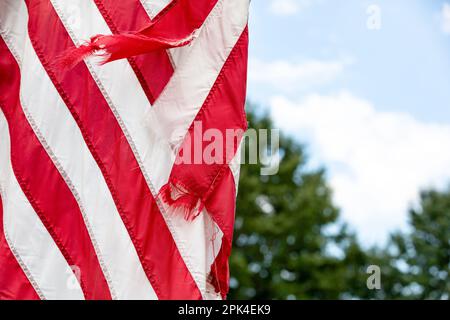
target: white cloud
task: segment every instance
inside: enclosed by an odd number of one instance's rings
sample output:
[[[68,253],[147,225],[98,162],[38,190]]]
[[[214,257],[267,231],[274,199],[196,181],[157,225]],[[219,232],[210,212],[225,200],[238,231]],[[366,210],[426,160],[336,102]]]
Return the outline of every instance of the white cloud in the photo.
[[[406,216],[408,207],[417,200],[418,192],[424,187],[445,185],[450,180],[450,150],[447,146],[450,139],[450,126],[422,123],[407,114],[391,112],[377,112],[372,104],[355,97],[344,92],[331,96],[312,95],[297,103],[288,100],[282,97],[272,98],[271,109],[276,125],[294,134],[310,144],[312,155],[326,165],[336,202],[343,210],[343,217],[355,227],[365,244],[381,243],[385,240],[388,232],[405,226],[407,221]]]
[[[450,4],[448,3],[444,3],[442,9],[441,13],[442,25],[442,29],[444,33],[449,34],[450,34]]]
[[[293,15],[297,13],[300,9],[298,2],[295,0],[272,0],[270,6],[270,11],[275,14],[278,15]]]
[[[271,0],[270,6],[269,9],[273,14],[285,16],[288,15],[294,15],[301,11],[302,10],[310,6],[315,2],[317,2],[317,0]]]
[[[270,62],[266,62],[258,59],[250,59],[249,68],[249,80],[256,84],[259,83],[268,84],[279,90],[286,92],[308,88],[329,83],[336,79],[350,62],[348,61],[331,61],[311,60],[299,63],[294,63],[282,60]]]

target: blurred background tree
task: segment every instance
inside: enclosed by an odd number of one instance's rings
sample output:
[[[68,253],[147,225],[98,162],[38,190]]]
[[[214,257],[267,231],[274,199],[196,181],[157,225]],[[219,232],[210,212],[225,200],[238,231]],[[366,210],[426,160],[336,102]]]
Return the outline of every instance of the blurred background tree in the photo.
[[[363,299],[404,298],[448,298],[450,290],[448,278],[450,258],[450,192],[441,194],[435,191],[422,193],[420,208],[410,211],[411,229],[409,233],[394,234],[387,247],[364,249],[358,242],[357,238],[339,218],[339,210],[332,202],[332,192],[327,184],[325,170],[308,170],[305,148],[288,137],[281,135],[279,172],[275,175],[265,176],[260,174],[261,164],[242,164],[238,197],[233,251],[230,259],[231,277],[229,299],[342,299],[359,298]],[[368,276],[366,272],[368,265],[378,265],[381,269],[382,290],[369,290],[366,285]],[[270,129],[274,127],[268,115],[257,115],[249,105],[248,116],[250,127],[256,129]]]
[[[450,269],[450,190],[446,192],[439,192],[435,190],[429,190],[421,193],[419,208],[409,209],[409,222],[411,229],[409,233],[397,233],[392,236],[389,251],[394,252],[390,256],[395,275],[397,273],[396,281],[391,281],[391,287],[386,289],[386,296],[420,299],[450,299],[450,281],[449,277]]]

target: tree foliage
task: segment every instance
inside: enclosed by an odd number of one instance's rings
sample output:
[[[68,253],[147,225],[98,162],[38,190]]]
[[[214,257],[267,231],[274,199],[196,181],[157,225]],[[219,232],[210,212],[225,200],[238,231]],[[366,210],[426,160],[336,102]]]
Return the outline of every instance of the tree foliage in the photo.
[[[407,234],[397,233],[385,249],[363,249],[356,238],[339,218],[339,210],[332,202],[332,192],[326,182],[326,175],[324,169],[312,170],[307,168],[307,160],[304,147],[288,137],[281,135],[279,172],[275,175],[265,177],[260,174],[261,164],[242,164],[238,197],[233,251],[230,260],[231,278],[229,299],[276,299],[401,298],[415,297],[426,298],[448,298],[449,288],[448,274],[449,270],[450,194],[440,194],[434,191],[424,192],[420,208],[410,211],[412,231]],[[368,277],[366,270],[369,265],[379,265],[382,271],[382,290],[369,290],[365,284]],[[257,115],[249,109],[248,118],[251,127],[257,129],[271,129],[273,125],[269,117]]]
[[[412,208],[409,212],[409,222],[412,229],[407,233],[397,233],[392,236],[390,247],[390,257],[392,272],[396,275],[396,279],[391,280],[390,285],[387,289],[386,296],[394,298],[398,297],[420,299],[449,299],[450,294],[450,190],[446,192],[439,192],[435,190],[429,190],[421,193],[419,208]]]

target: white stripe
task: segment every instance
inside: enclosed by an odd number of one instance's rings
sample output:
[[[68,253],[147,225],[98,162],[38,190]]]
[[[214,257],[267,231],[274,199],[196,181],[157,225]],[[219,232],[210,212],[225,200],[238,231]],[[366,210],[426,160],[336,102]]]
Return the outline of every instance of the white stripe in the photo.
[[[196,114],[206,98],[225,61],[245,27],[247,22],[248,0],[220,0],[203,26],[199,36],[191,47],[184,48],[182,61],[174,76],[154,107],[150,106],[137,78],[126,60],[119,60],[101,67],[89,64],[90,70],[116,115],[141,167],[143,173],[154,195],[167,182],[176,156],[171,147],[172,142],[180,144]],[[112,34],[101,15],[91,1],[75,0],[51,0],[54,6],[73,39],[75,43],[80,43],[94,34]],[[205,250],[198,250],[204,243],[205,232],[189,232],[190,228],[196,228],[186,221],[172,222],[173,216],[162,211],[166,222],[185,262],[202,292],[204,292],[208,270],[202,260],[192,256],[193,252],[206,256]],[[77,17],[69,10],[71,6],[78,6],[82,12],[91,12],[88,17],[83,16],[83,20],[73,30],[67,21],[76,21]]]
[[[219,0],[204,25],[197,40],[192,47],[186,47],[171,49],[170,53],[176,68],[175,74],[149,113],[149,119],[154,122],[148,126],[154,128],[157,124],[161,124],[155,131],[168,140],[175,150],[181,145],[188,129],[206,98],[228,56],[242,33],[248,21],[248,10],[249,0],[235,0],[223,1]],[[204,297],[208,299],[220,298],[212,289],[208,289],[208,285],[204,276],[209,274],[210,268],[216,257],[221,246],[223,234],[216,224],[212,220],[206,210],[193,222],[188,223],[182,218],[182,214],[173,214],[176,210],[166,207],[166,220],[170,220],[177,230],[184,230],[178,245],[185,247],[190,257],[205,267],[204,272],[199,274],[200,281],[205,291]],[[242,142],[230,164],[230,168],[233,174],[237,194],[239,179]],[[206,249],[202,257],[196,250],[197,247]],[[195,243],[194,247],[188,243]]]
[[[176,209],[170,208],[162,203],[165,209],[165,219],[170,221],[172,227],[179,237],[176,242],[178,248],[183,254],[184,259],[188,259],[186,263],[191,263],[188,267],[200,290],[204,299],[220,298],[214,291],[208,292],[207,287],[207,279],[212,265],[221,247],[223,234],[204,208],[202,212],[195,220],[188,222],[185,221],[183,209]]]
[[[118,212],[103,176],[88,148],[76,123],[51,81],[34,51],[27,32],[27,24],[28,18],[25,4],[21,1],[7,0],[6,4],[11,4],[10,11],[14,7],[18,19],[7,19],[0,28],[8,30],[9,38],[14,45],[11,51],[16,53],[16,59],[20,61],[21,67],[21,99],[24,110],[35,125],[53,153],[73,186],[71,186],[83,211],[98,253],[107,271],[104,276],[109,280],[110,289],[118,299],[157,299],[156,295],[143,269],[128,233]]]
[[[141,0],[141,2],[147,13],[151,19],[153,19],[173,0]]]
[[[189,127],[203,104],[223,65],[247,24],[249,2],[245,0],[228,0],[224,2],[219,0],[204,25],[197,40],[192,47],[179,48],[171,50],[172,59],[176,66],[175,74],[153,107],[148,113],[148,126],[165,139],[169,139],[169,143],[176,150],[181,144]],[[223,235],[215,223],[211,224],[209,215],[204,211],[193,223],[186,222],[180,215],[174,214],[173,209],[166,208],[165,218],[176,226],[176,230],[182,230],[178,246],[185,246],[188,253],[194,261],[205,262],[203,272],[199,274],[201,289],[205,290],[204,297],[208,299],[221,298],[209,286],[204,276],[208,276],[210,268],[216,257],[220,248]],[[240,164],[240,147],[230,164],[235,182],[237,193]],[[203,260],[195,250],[196,247],[205,248]],[[217,232],[214,243],[210,241],[212,233]],[[144,159],[147,168],[151,162]],[[152,152],[145,151],[149,156]],[[205,231],[201,232],[202,225]],[[158,189],[162,185],[157,185]]]
[[[156,128],[155,131],[172,145],[175,150],[180,146],[199,109],[203,104],[232,49],[235,45],[247,24],[249,0],[231,0],[223,1],[219,0],[202,27],[198,38],[191,47],[171,49],[171,55],[176,67],[176,71],[169,83],[148,114],[149,128]],[[213,290],[208,290],[208,284],[203,276],[207,276],[221,246],[223,234],[205,211],[194,222],[189,223],[182,219],[182,215],[173,214],[173,209],[166,208],[166,219],[175,225],[177,230],[183,230],[179,245],[186,246],[186,250],[195,261],[204,262],[205,269],[200,275],[200,283],[206,287],[204,298],[218,298]],[[230,164],[237,190],[240,164],[240,148]],[[206,245],[203,260],[195,250],[196,246],[202,248],[202,244]],[[210,240],[216,231],[214,243]],[[151,162],[145,161],[147,168]],[[158,190],[162,185],[157,185]]]
[[[4,215],[4,229],[8,239],[8,244],[25,266],[45,299],[84,299],[83,293],[77,281],[73,281],[74,276],[70,267],[25,196],[15,177],[10,160],[10,140],[7,121],[4,115],[0,110],[0,186],[3,191],[2,195]]]
[[[173,1],[171,0],[140,0],[142,4],[142,5],[150,19],[153,20],[165,7]],[[170,56],[170,60],[173,65],[175,69],[177,65],[180,58],[178,52],[180,52],[175,49],[170,49],[166,50],[166,51],[169,56]]]
[[[238,192],[238,191],[240,172],[242,155],[243,149],[244,139],[242,139],[236,151],[236,153],[232,160],[230,161],[229,165],[232,172],[235,184],[236,192],[236,196]]]
[[[161,136],[169,140],[169,144],[173,146],[180,146],[188,129],[204,102],[219,74],[223,65],[247,24],[249,0],[219,0],[204,25],[198,38],[191,47],[178,48],[184,52],[174,75],[150,111],[149,124],[153,126],[160,124],[157,128]]]

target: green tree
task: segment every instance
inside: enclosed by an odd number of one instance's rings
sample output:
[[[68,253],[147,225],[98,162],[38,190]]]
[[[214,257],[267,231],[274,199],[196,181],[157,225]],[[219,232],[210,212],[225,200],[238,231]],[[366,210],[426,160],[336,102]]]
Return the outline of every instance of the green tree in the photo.
[[[387,251],[390,255],[392,274],[396,274],[394,279],[390,279],[386,291],[386,296],[390,298],[441,299],[450,299],[450,294],[450,190],[443,192],[432,190],[421,192],[420,205],[416,208],[410,209],[409,214],[410,231],[405,233],[398,232],[392,236],[391,243]]]
[[[366,281],[364,269],[366,262],[366,256],[344,225],[338,223],[339,211],[333,204],[331,192],[325,181],[325,174],[323,170],[307,170],[304,148],[283,134],[280,138],[280,150],[281,158],[278,174],[264,177],[260,173],[261,165],[242,164],[238,197],[234,243],[230,264],[232,278],[229,298],[234,299],[288,299],[315,299],[338,298],[352,295],[346,288],[352,287],[364,289]],[[272,129],[272,123],[267,116],[257,116],[250,109],[248,116],[250,126],[255,129]],[[348,249],[353,253],[350,257],[345,256]],[[362,281],[355,285],[355,279]]]
[[[434,299],[450,299],[450,189],[444,193],[432,190],[422,192],[419,205],[409,211],[410,228],[408,232],[398,232],[393,235],[385,248],[362,248],[354,234],[339,219],[339,211],[332,201],[332,193],[326,182],[325,170],[308,170],[305,148],[288,137],[281,135],[279,172],[275,175],[263,177],[260,173],[261,165],[242,164],[238,197],[233,251],[230,260],[231,278],[229,299],[333,299],[337,298],[352,299],[403,299],[407,298]],[[381,268],[381,290],[370,290],[367,286],[367,268],[370,264]],[[269,117],[256,115],[250,107],[248,114],[250,126],[256,129],[271,129],[273,125]]]

